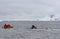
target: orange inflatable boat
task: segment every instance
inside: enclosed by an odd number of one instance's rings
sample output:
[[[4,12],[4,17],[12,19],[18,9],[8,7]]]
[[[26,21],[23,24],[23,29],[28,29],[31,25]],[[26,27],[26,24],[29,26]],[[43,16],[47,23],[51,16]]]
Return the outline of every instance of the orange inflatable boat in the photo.
[[[5,25],[1,28],[8,29],[12,28],[14,27],[9,24],[3,24]]]

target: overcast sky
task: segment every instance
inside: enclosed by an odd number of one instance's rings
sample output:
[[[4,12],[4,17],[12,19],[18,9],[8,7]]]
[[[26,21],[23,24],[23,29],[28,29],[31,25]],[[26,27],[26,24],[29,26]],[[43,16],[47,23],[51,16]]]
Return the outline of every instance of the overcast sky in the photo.
[[[60,15],[59,17],[60,13],[60,0],[0,0],[0,20],[24,20],[25,19],[26,20],[31,19],[29,20],[34,20],[38,19],[43,20],[49,20],[49,16],[52,14],[54,14],[56,16],[54,17],[60,19]]]

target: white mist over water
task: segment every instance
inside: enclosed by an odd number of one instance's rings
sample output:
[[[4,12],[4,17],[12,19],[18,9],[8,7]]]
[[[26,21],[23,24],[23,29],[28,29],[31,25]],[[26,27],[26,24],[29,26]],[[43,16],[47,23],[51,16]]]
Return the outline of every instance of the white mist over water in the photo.
[[[55,15],[56,18],[60,19],[60,7],[59,9],[60,5],[60,0],[0,0],[0,20],[38,20],[36,19],[41,20],[46,20],[44,21],[50,20],[50,17],[48,17],[52,14]],[[53,19],[54,19],[54,18],[53,17]]]

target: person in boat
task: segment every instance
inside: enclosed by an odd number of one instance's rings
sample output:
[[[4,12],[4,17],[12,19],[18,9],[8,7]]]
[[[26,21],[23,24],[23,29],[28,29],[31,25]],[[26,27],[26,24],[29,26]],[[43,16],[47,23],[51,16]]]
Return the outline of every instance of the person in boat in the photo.
[[[8,25],[6,24],[2,27],[5,29],[13,28],[14,27],[9,24]]]

